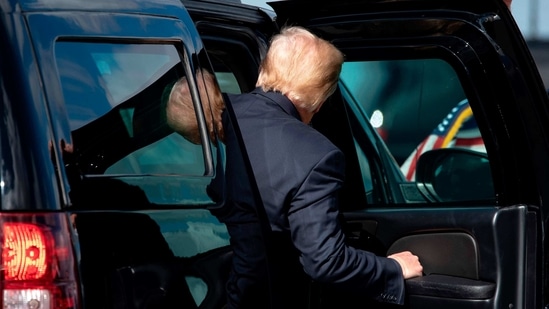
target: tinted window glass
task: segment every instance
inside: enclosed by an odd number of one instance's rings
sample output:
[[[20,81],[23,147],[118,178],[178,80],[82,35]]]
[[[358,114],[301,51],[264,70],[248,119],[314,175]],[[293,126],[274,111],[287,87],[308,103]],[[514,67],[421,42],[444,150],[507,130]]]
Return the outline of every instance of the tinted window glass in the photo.
[[[160,204],[185,203],[189,204],[212,203],[211,199],[206,193],[206,188],[211,180],[212,172],[208,172],[205,163],[215,158],[205,156],[205,150],[211,149],[211,145],[203,145],[191,142],[173,130],[166,122],[166,101],[175,82],[187,74],[179,52],[174,45],[97,43],[75,42],[58,42],[56,46],[56,56],[63,93],[65,99],[73,135],[74,153],[72,157],[79,169],[79,173],[86,175],[109,175],[123,180],[144,190],[150,201]],[[192,117],[196,120],[196,114],[191,109]]]
[[[457,75],[453,68],[443,60],[437,59],[354,62],[346,62],[341,73],[341,88],[351,109],[358,117],[363,127],[370,126],[374,128],[384,141],[406,180],[412,182],[417,181],[416,175],[418,160],[424,152],[442,148],[463,148],[478,152],[485,153],[485,148],[473,115]],[[444,196],[452,196],[451,200],[475,200],[484,197],[493,197],[493,189],[491,185],[479,187],[490,192],[481,193],[459,189],[469,178],[459,177],[460,181],[441,181],[441,177],[454,175],[468,167],[458,164],[483,165],[483,169],[471,169],[484,174],[480,175],[462,173],[459,175],[470,175],[471,179],[490,179],[487,157],[476,157],[472,160],[449,160],[455,164],[444,163],[437,167],[431,166],[431,170],[423,169],[422,172],[437,173],[428,178],[431,181],[438,178],[438,189],[447,191],[458,190],[460,194],[445,193]],[[374,188],[371,172],[372,163],[357,141],[358,156],[366,192],[371,192]],[[445,189],[442,184],[455,187]],[[420,180],[426,181],[424,174]],[[466,156],[460,153],[459,158]],[[472,188],[468,182],[467,188]],[[451,166],[454,170],[447,170]],[[445,201],[450,199],[440,198]]]
[[[152,84],[180,62],[178,52],[173,46],[165,45],[86,43],[59,42],[56,46],[56,57],[63,88],[63,92],[67,105],[72,130],[77,129],[102,116],[118,105],[129,99]],[[125,110],[122,117],[131,117],[132,111]],[[78,59],[74,59],[74,55],[78,55]]]

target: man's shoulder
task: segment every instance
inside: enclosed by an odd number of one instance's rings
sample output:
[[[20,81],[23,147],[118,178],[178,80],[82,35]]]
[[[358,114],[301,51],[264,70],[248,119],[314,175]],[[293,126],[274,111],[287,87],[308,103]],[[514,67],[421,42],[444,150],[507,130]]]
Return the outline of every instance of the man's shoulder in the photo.
[[[323,134],[315,129],[302,123],[298,124],[295,124],[293,129],[288,127],[289,134],[286,135],[289,142],[294,145],[297,152],[304,152],[314,156],[315,155],[323,156],[329,153],[336,152],[340,152],[340,150]]]
[[[227,92],[226,96],[228,100],[227,104],[231,104],[231,105],[237,114],[248,109],[250,105],[255,104],[254,106],[258,106],[259,105],[255,103],[259,101],[259,98],[251,93],[232,94],[228,93]]]

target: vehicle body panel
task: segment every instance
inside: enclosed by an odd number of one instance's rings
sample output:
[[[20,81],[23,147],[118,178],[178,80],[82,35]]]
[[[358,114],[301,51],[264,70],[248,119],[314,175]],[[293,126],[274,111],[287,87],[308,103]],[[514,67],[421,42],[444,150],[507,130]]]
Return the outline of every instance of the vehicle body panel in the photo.
[[[2,158],[6,163],[2,168],[2,181],[3,185],[2,204],[2,209],[7,210],[38,209],[58,209],[61,201],[59,194],[60,188],[54,173],[48,149],[53,133],[48,128],[49,118],[45,108],[46,102],[42,89],[37,66],[34,57],[30,35],[26,30],[24,17],[18,14],[2,14],[1,18],[3,26],[1,31],[2,47],[2,57],[5,61],[2,67],[2,75],[1,79],[3,92],[2,99],[3,112],[2,137]],[[43,184],[39,186],[33,185],[39,183]]]

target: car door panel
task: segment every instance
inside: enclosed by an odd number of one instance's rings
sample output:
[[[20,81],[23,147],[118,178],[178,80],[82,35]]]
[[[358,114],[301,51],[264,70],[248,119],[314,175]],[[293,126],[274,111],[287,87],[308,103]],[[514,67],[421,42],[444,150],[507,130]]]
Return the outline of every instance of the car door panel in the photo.
[[[220,308],[225,302],[225,282],[229,273],[232,250],[228,244],[197,253],[183,253],[192,251],[191,244],[208,246],[212,243],[199,234],[205,232],[205,225],[200,233],[194,233],[188,230],[179,229],[180,236],[176,237],[172,235],[175,231],[161,231],[161,227],[166,230],[167,226],[160,221],[152,219],[159,214],[143,212],[109,212],[96,211],[73,213],[80,243],[82,276],[86,284],[86,294],[94,299],[87,302],[101,306],[110,303],[116,304],[116,308],[139,308],[181,306],[188,308]],[[177,212],[171,212],[170,216],[188,224],[203,222],[198,215],[193,220],[188,215],[185,221]],[[101,222],[101,230],[96,226]],[[206,293],[200,289],[206,289]]]
[[[464,232],[441,229],[430,233],[421,233],[403,237],[394,242],[389,248],[387,255],[403,251],[410,251],[415,253],[421,257],[421,261],[424,268],[424,275],[439,274],[453,276],[457,276],[474,279],[478,279],[478,249],[475,241],[472,236]],[[446,261],[452,261],[450,264]]]
[[[418,256],[424,268],[424,277],[406,280],[406,292],[408,296],[407,308],[436,308],[443,305],[452,308],[492,308],[498,302],[516,303],[521,299],[513,299],[511,292],[502,297],[501,292],[515,287],[520,277],[522,267],[502,276],[498,275],[498,261],[505,257],[506,262],[516,265],[524,265],[523,250],[513,245],[525,242],[525,234],[521,231],[525,228],[527,209],[524,205],[503,209],[492,207],[481,207],[475,208],[453,207],[429,209],[422,208],[370,209],[359,212],[347,212],[343,215],[346,228],[351,225],[365,230],[346,230],[348,237],[354,246],[371,251],[379,251],[370,247],[372,242],[368,237],[374,237],[387,248],[386,255],[402,251],[411,251]],[[365,232],[364,241],[356,238]]]
[[[424,268],[424,277],[406,280],[407,308],[497,308],[510,305],[523,304],[523,275],[527,270],[525,261],[526,241],[536,241],[536,232],[527,227],[526,221],[536,220],[531,208],[524,205],[517,205],[500,208],[493,202],[448,203],[441,205],[417,197],[408,204],[377,205],[379,198],[385,195],[377,193],[378,198],[364,198],[361,190],[346,188],[343,192],[342,225],[350,245],[370,251],[382,256],[401,251],[411,251],[418,256]],[[313,125],[327,136],[342,149],[350,149],[343,136],[354,135],[355,147],[366,149],[358,153],[358,158],[372,152],[383,153],[382,143],[366,146],[369,140],[376,140],[376,134],[369,131],[369,126],[361,125],[356,112],[342,113],[338,107],[340,96],[335,95],[313,120]],[[325,305],[345,301],[346,305],[353,306],[348,299],[377,308],[387,308],[385,304],[370,302],[363,298],[331,290],[324,293]],[[361,159],[368,161],[369,172],[374,180],[376,173],[383,173],[380,162],[392,161],[370,157]],[[347,182],[352,184],[350,188],[356,188],[356,184],[370,178],[348,173]],[[364,170],[355,160],[355,153],[347,153],[348,168]],[[350,122],[351,133],[345,131],[347,118]],[[369,205],[361,209],[360,205],[364,201]],[[390,183],[392,178],[388,177],[383,181]],[[371,188],[375,191],[376,185],[374,181]],[[410,185],[417,188],[413,183],[407,183],[404,187]],[[348,97],[341,96],[342,100]]]
[[[361,125],[356,112],[338,113],[338,103],[339,95],[330,100],[313,121],[313,125],[322,132],[327,132],[332,141],[343,150],[351,148],[341,136],[350,135],[355,139],[354,146],[364,151],[347,150],[346,157],[349,168],[355,171],[348,174],[343,193],[342,215],[343,223],[350,244],[383,256],[400,251],[410,251],[417,255],[424,266],[425,276],[408,280],[406,308],[497,308],[512,305],[522,306],[524,301],[524,275],[528,270],[525,261],[528,241],[535,242],[537,232],[527,228],[526,220],[536,220],[535,208],[519,205],[512,205],[502,208],[491,202],[446,203],[442,205],[415,197],[409,204],[379,205],[379,200],[389,196],[381,190],[371,198],[363,196],[362,190],[350,189],[370,178],[374,179],[371,190],[376,191],[376,185],[387,183],[390,187],[394,176],[388,176],[376,182],[375,175],[389,173],[389,169],[380,163],[392,161],[367,157],[367,153],[383,153],[383,142],[369,146],[365,146],[376,140],[375,133],[369,132],[370,127]],[[368,300],[332,291],[324,294],[328,305],[350,299],[383,309],[388,306],[378,303],[370,304]],[[354,160],[357,153],[359,158],[368,162],[368,171]],[[371,177],[356,176],[357,169],[370,173]],[[345,121],[350,121],[351,134],[345,132]],[[409,183],[399,188],[409,187],[418,188],[414,184]],[[362,201],[366,201],[368,206],[360,210]],[[340,132],[332,136],[333,131]]]
[[[474,238],[469,234],[459,229],[453,227],[434,229],[431,231],[411,233],[410,235],[399,238],[387,247],[376,237],[376,230],[379,225],[377,221],[367,219],[363,221],[359,219],[353,214],[348,214],[349,219],[345,216],[344,224],[348,242],[352,245],[378,254],[384,256],[407,250],[416,253],[421,256],[425,274],[441,274],[453,276],[461,276],[465,278],[478,279],[478,246]],[[445,261],[453,261],[449,264]]]

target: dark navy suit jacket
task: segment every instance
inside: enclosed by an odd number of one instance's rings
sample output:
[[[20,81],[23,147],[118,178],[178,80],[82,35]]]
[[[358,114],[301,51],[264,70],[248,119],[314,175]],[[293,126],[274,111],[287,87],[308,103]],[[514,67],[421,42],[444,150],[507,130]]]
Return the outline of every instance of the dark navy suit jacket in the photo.
[[[338,192],[344,180],[344,154],[319,132],[302,122],[293,104],[283,94],[255,89],[252,93],[228,96],[239,126],[272,233],[269,242],[269,260],[271,288],[277,295],[271,300],[283,307],[290,308],[288,301],[304,292],[304,285],[307,280],[338,285],[379,301],[394,303],[404,303],[404,282],[401,269],[396,261],[347,246],[338,219]],[[253,233],[240,231],[234,227],[231,237],[235,240],[250,238]],[[243,259],[250,253],[240,252],[241,276],[247,277]],[[260,254],[256,247],[255,261]],[[234,293],[243,293],[234,289]],[[239,250],[247,250],[241,246]]]

